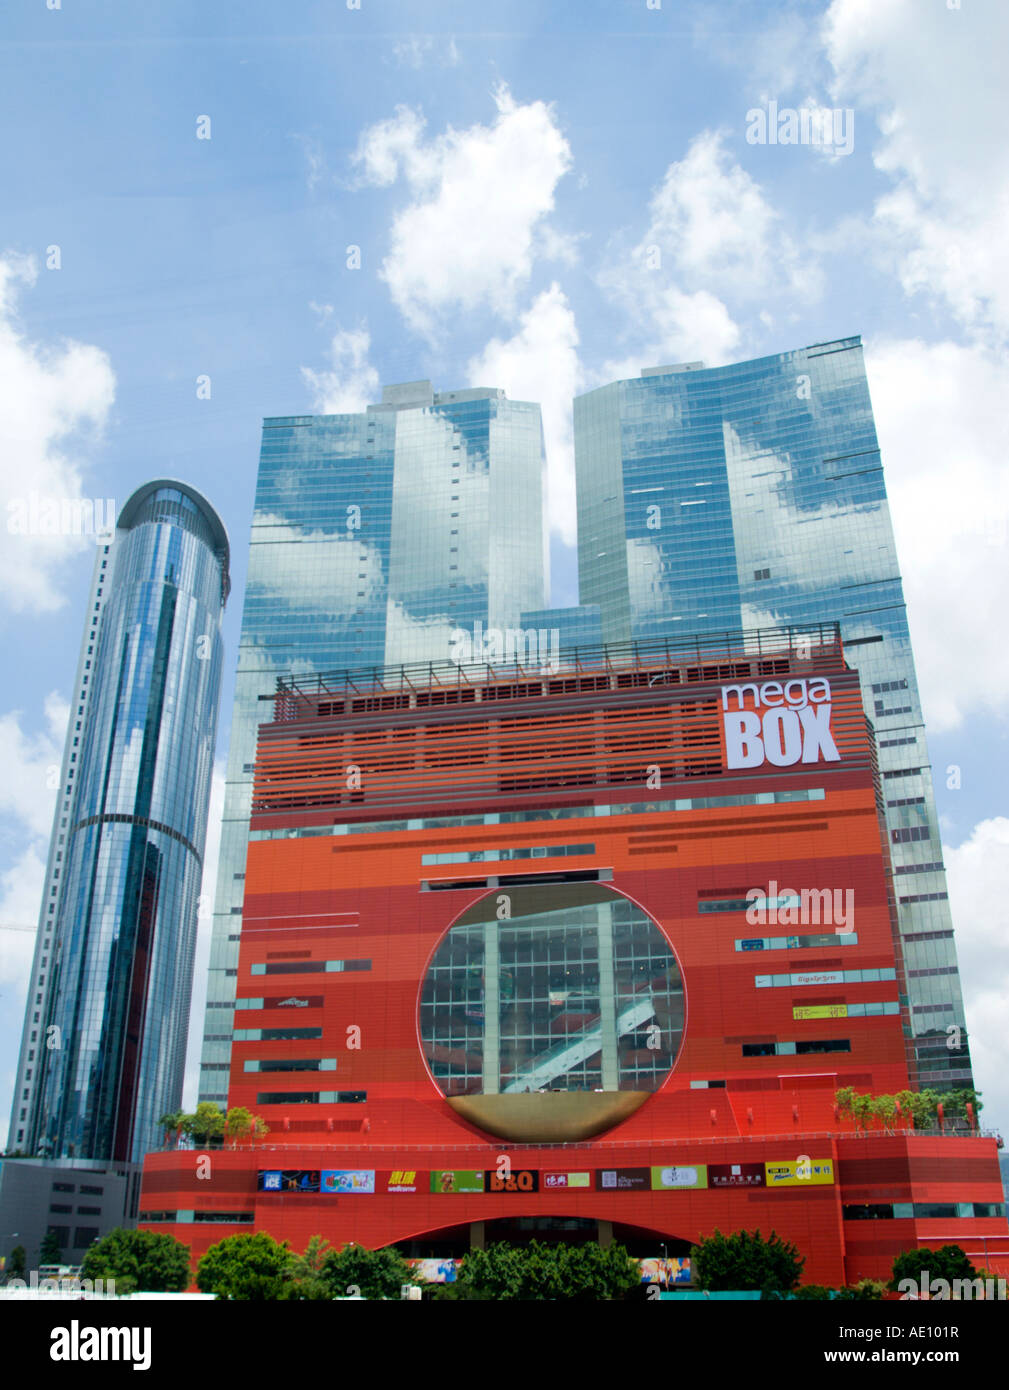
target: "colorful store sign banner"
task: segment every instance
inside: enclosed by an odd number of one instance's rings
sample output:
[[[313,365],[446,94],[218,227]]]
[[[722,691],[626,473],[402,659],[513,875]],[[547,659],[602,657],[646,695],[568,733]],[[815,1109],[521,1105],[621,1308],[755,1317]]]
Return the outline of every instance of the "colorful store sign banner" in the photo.
[[[427,1188],[428,1173],[411,1170],[393,1170],[382,1175],[384,1181],[382,1185],[385,1192],[390,1193],[414,1193]]]
[[[430,1172],[430,1193],[481,1194],[484,1190],[484,1172],[480,1170],[439,1170]]]
[[[822,678],[794,678],[784,682],[751,683],[723,686],[721,692],[727,768],[758,768],[768,763],[778,767],[840,761],[840,755],[831,732],[831,692],[829,680]],[[748,698],[755,708],[746,707]]]
[[[542,1174],[543,1190],[587,1189],[591,1187],[591,1173],[587,1171],[577,1172],[553,1172],[547,1171]]]
[[[691,1264],[690,1257],[647,1257],[639,1260],[641,1275],[641,1282],[645,1284],[658,1284],[661,1288],[668,1289],[678,1285],[690,1284],[691,1278]]]
[[[535,1170],[512,1170],[504,1175],[495,1170],[485,1170],[486,1183],[485,1190],[489,1193],[530,1193],[539,1191],[539,1173]]]
[[[752,1162],[737,1164],[709,1164],[707,1168],[709,1188],[726,1188],[765,1187],[765,1164]]]
[[[834,1018],[846,1018],[848,1014],[847,1004],[837,1005],[797,1006],[792,1008],[793,1019],[800,1020]]]
[[[279,1192],[318,1193],[320,1189],[320,1170],[269,1170],[259,1172],[257,1184],[259,1192]]]
[[[458,1269],[463,1261],[450,1258],[443,1259],[429,1258],[415,1258],[405,1261],[417,1277],[429,1283],[456,1283]]]
[[[656,1166],[651,1168],[651,1190],[700,1189],[708,1187],[708,1166],[702,1164],[677,1166]]]
[[[371,1170],[322,1170],[322,1192],[341,1195],[346,1194],[371,1194],[375,1192],[375,1172]]]
[[[813,1184],[834,1184],[833,1161],[824,1159],[811,1159],[807,1156],[801,1156],[796,1160],[765,1164],[767,1187],[798,1186],[807,1186]]]
[[[628,1190],[651,1190],[651,1168],[621,1168],[597,1170],[595,1187],[597,1191]]]

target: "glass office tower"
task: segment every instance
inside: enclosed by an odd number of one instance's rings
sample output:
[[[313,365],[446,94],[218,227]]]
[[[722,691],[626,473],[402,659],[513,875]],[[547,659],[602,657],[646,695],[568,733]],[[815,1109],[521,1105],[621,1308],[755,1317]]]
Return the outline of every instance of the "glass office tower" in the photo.
[[[543,437],[539,405],[508,400],[499,388],[435,393],[427,380],[384,387],[382,401],[359,414],[274,418],[264,421],[230,741],[199,1099],[226,1102],[251,792],[258,724],[270,710],[259,699],[276,691],[276,677],[342,668],[450,660],[454,633],[516,628],[523,611],[543,608],[546,585],[543,506]]]
[[[710,370],[700,363],[645,369],[639,379],[613,382],[576,399],[574,413],[578,503],[580,596],[583,604],[600,604],[603,640],[612,641],[840,621],[848,659],[861,673],[867,713],[875,726],[921,1086],[951,1088],[971,1085],[971,1071],[932,781],[900,577],[860,340],[856,337]]]
[[[158,1139],[158,1118],[181,1103],[197,919],[222,667],[221,618],[229,587],[229,547],[223,524],[204,498],[186,484],[160,479],[138,489],[122,509],[114,536],[98,550],[65,750],[10,1130],[10,1146],[48,1157],[139,1162]]]

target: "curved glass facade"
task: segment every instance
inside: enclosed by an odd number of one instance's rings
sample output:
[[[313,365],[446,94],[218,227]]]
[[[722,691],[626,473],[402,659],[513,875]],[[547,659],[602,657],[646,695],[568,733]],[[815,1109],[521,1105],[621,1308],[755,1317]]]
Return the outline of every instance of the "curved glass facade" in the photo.
[[[839,621],[847,659],[860,672],[866,711],[875,728],[921,1085],[943,1088],[971,1085],[971,1069],[930,766],[900,576],[860,339],[856,337],[708,370],[702,364],[646,369],[639,378],[611,383],[576,399],[574,413],[579,525],[579,567],[581,602],[600,604],[604,641],[670,637]]]
[[[348,668],[449,660],[457,633],[518,626],[523,611],[542,608],[545,598],[542,492],[543,440],[539,405],[509,400],[495,387],[438,393],[425,381],[385,387],[382,403],[357,414],[276,418],[264,420],[231,728],[199,1099],[226,1101],[252,780],[258,723],[265,717],[260,696],[275,693],[277,677]]]
[[[34,1140],[44,1155],[138,1161],[157,1141],[159,1116],[181,1103],[196,928],[222,664],[221,618],[228,585],[227,541],[218,517],[199,495],[182,485],[165,482],[143,488],[123,507],[111,554],[91,673],[91,692],[79,740],[77,783],[65,832],[64,871],[54,919],[53,962],[43,1021],[46,1048],[41,1049]]]
[[[656,1091],[670,1072],[682,1039],[684,1016],[683,984],[672,949],[651,918],[626,898],[601,885],[571,884],[508,889],[509,919],[499,920],[500,898],[496,893],[469,908],[444,937],[425,976],[420,1009],[420,1029],[426,1062],[445,1096],[503,1094],[549,1090]]]

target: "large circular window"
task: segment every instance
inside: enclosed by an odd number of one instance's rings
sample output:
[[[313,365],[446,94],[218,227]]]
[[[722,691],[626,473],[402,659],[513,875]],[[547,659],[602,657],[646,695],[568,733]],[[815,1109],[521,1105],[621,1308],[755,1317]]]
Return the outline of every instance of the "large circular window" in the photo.
[[[673,1066],[683,1034],[684,1000],[681,975],[670,945],[649,916],[603,884],[560,884],[514,887],[493,892],[468,909],[446,935],[435,954],[423,983],[419,1025],[426,1061],[445,1097],[638,1093],[641,1099],[659,1087]]]

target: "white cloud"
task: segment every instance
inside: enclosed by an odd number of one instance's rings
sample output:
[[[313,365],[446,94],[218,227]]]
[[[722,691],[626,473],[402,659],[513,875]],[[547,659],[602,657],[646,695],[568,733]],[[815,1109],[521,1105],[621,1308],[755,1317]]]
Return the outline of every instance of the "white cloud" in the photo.
[[[36,936],[34,929],[37,925],[44,884],[45,871],[44,846],[39,843],[29,844],[0,876],[0,982],[5,986],[4,993],[9,1002],[10,992],[7,986],[14,986],[15,996],[22,1004],[27,985]],[[7,1009],[15,1007],[8,1002]]]
[[[37,535],[8,533],[13,508],[26,504],[29,491],[57,502],[81,497],[83,487],[80,463],[72,442],[92,442],[104,427],[113,403],[115,379],[107,355],[97,348],[68,340],[55,347],[33,343],[24,336],[17,319],[18,286],[33,285],[38,274],[34,259],[9,254],[0,257],[0,505],[6,535],[0,551],[0,590],[13,611],[52,612],[65,602],[60,588],[66,564],[90,542],[79,535]]]
[[[999,817],[980,822],[962,846],[944,850],[976,1086],[983,1093],[985,1126],[1003,1128],[1009,1121],[1009,1080],[1004,1063],[1006,1021],[1009,1016],[1009,947],[1004,924],[1006,899],[1009,894],[1009,818]]]
[[[576,540],[576,512],[573,443],[572,401],[582,385],[577,353],[578,336],[573,309],[557,283],[541,293],[521,319],[517,332],[508,340],[492,339],[479,355],[470,360],[466,370],[470,385],[503,387],[510,399],[540,402],[542,410],[548,469],[546,502],[550,526],[568,545]]]
[[[958,9],[912,0],[834,0],[823,20],[823,44],[835,72],[834,95],[848,103],[855,99],[875,111],[880,135],[873,157],[877,168],[892,179],[893,187],[875,203],[874,225],[907,294],[927,293],[945,305],[954,318],[977,335],[1002,340],[1009,331],[1009,240],[1005,233],[1009,204],[1009,148],[1005,140],[1004,55],[1009,45],[1009,8],[997,0],[971,0]]]
[[[866,345],[867,370],[885,471],[926,722],[933,733],[957,727],[972,712],[1003,719],[1009,694],[1009,656],[1004,639],[1005,594],[1009,591],[1009,489],[1005,486],[1009,431],[1004,405],[1009,393],[1009,365],[982,349],[946,342],[928,344],[915,340],[882,340]]]
[[[45,728],[36,734],[24,733],[19,710],[0,716],[0,762],[5,774],[0,784],[0,813],[5,841],[11,846],[7,867],[0,876],[0,983],[15,985],[19,1000],[26,986],[36,933],[23,929],[36,927],[43,893],[46,858],[58,788],[59,770],[70,706],[54,691],[44,701]]]
[[[820,273],[802,257],[796,243],[786,231],[780,214],[768,203],[758,183],[725,151],[722,134],[708,130],[695,137],[684,159],[670,165],[650,204],[651,222],[635,254],[645,259],[651,247],[659,247],[663,262],[673,268],[684,287],[707,290],[737,300],[765,300],[770,294],[785,293],[794,298],[810,299],[820,291]]]
[[[703,360],[706,366],[720,365],[732,359],[741,340],[741,331],[722,301],[704,290],[689,294],[673,286],[650,286],[643,278],[624,276],[609,281],[609,285],[626,310],[628,322],[636,325],[637,348],[623,356],[606,360],[598,370],[591,373],[591,385],[639,376],[641,368]]]
[[[0,781],[0,815],[14,818],[31,837],[48,837],[51,830],[69,706],[55,691],[46,698],[44,709],[47,728],[36,734],[26,734],[21,726],[21,712],[13,711],[0,717],[0,765],[4,770],[4,776]]]
[[[551,106],[541,101],[518,105],[502,83],[494,93],[498,116],[491,126],[477,125],[424,140],[424,118],[407,107],[398,107],[395,116],[363,132],[354,158],[365,182],[387,187],[402,176],[412,200],[393,217],[390,249],[380,272],[396,305],[415,329],[434,337],[445,311],[486,307],[508,317],[514,313],[517,292],[529,278],[546,216],[553,210],[556,185],[571,166],[570,146],[558,126]]]
[[[705,130],[692,142],[684,159],[669,165],[649,204],[649,224],[633,248],[614,251],[599,277],[600,286],[625,310],[632,352],[606,361],[598,375],[600,381],[635,375],[641,367],[698,359],[715,366],[728,361],[740,345],[742,333],[726,304],[752,307],[765,324],[768,320],[767,303],[777,298],[788,304],[816,298],[821,290],[821,274],[813,258],[803,254],[757,183],[725,150],[721,133]]]
[[[380,391],[379,373],[369,362],[370,336],[365,327],[352,330],[338,329],[332,338],[329,351],[331,369],[319,371],[306,367],[301,368],[302,377],[311,392],[313,411],[320,414],[362,413],[369,404],[377,403]],[[322,319],[332,315],[332,306],[312,306]]]

